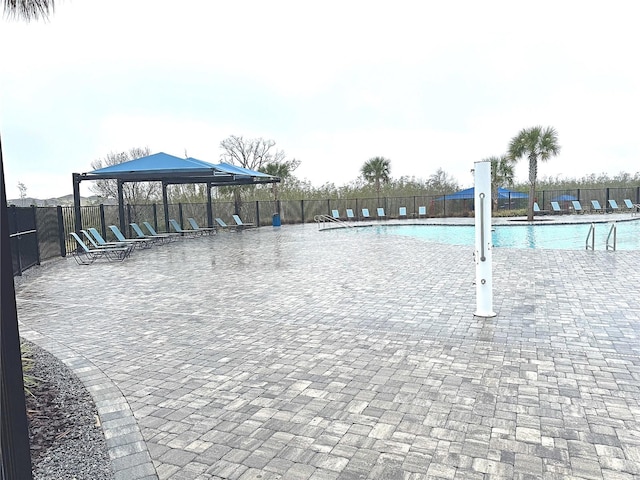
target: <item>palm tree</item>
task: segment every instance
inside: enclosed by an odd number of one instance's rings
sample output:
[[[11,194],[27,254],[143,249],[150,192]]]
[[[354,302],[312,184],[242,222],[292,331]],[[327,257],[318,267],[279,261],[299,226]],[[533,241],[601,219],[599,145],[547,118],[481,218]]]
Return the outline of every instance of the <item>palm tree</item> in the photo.
[[[53,12],[55,1],[53,0],[3,0],[3,9],[6,15],[21,18],[28,21],[48,18],[49,14]]]
[[[363,177],[367,182],[374,183],[379,201],[381,185],[381,183],[388,183],[390,179],[390,160],[383,157],[373,157],[363,164],[361,168],[361,173]]]
[[[533,204],[535,200],[535,192],[538,161],[546,161],[550,158],[558,155],[561,148],[558,142],[558,135],[556,131],[553,127],[548,127],[536,126],[521,130],[511,141],[508,148],[508,156],[515,161],[526,156],[529,160],[529,197],[528,220],[533,221]]]
[[[257,171],[280,178],[281,182],[293,177],[293,172],[301,163],[299,160],[293,159],[286,161],[275,161],[264,164]],[[272,187],[273,196],[278,209],[279,206],[278,199],[278,183],[273,182]]]
[[[514,182],[514,175],[515,165],[514,161],[506,155],[498,156],[495,156],[482,160],[491,162],[491,174],[492,196],[492,200],[493,210],[497,209],[498,203],[498,187],[512,187]]]

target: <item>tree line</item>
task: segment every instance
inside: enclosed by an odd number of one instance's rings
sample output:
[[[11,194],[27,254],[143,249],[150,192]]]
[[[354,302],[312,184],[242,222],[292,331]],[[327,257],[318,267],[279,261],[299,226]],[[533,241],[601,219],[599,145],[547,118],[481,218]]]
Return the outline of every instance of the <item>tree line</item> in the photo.
[[[356,198],[426,196],[444,195],[459,190],[459,183],[454,177],[441,168],[425,179],[412,176],[392,177],[392,160],[382,156],[371,157],[362,164],[359,176],[346,184],[340,185],[330,182],[317,186],[296,176],[295,172],[301,163],[298,159],[288,157],[284,150],[278,148],[275,140],[232,135],[220,142],[220,161],[266,173],[280,178],[282,182],[268,185],[221,187],[214,189],[214,194],[219,201],[271,200],[275,198],[285,200],[307,200],[333,198]],[[592,174],[579,178],[549,177],[537,178],[537,162],[548,160],[560,152],[557,133],[552,127],[533,127],[521,130],[507,145],[505,154],[483,159],[492,163],[492,184],[494,188],[494,203],[497,203],[497,186],[529,193],[533,203],[536,189],[557,190],[627,186],[640,185],[640,173],[632,174],[621,172],[613,176],[606,174]],[[124,183],[125,202],[132,204],[152,203],[161,200],[161,185],[157,182]],[[167,192],[171,203],[200,203],[206,201],[206,186],[197,184],[170,185]],[[133,148],[128,151],[111,153],[92,162],[92,168],[97,169],[150,155],[150,148]],[[117,198],[116,182],[112,180],[102,180],[94,183],[90,188],[100,199]],[[529,182],[515,182],[514,173],[516,162],[522,159],[529,160]]]

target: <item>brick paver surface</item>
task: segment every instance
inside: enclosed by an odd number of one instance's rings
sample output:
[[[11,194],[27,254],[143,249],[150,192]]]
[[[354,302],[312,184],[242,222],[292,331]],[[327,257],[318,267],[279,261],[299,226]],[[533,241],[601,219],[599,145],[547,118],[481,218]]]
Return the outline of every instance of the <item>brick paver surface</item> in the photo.
[[[59,356],[79,374],[96,400],[119,479],[207,479],[459,479],[528,478],[624,479],[640,477],[640,254],[636,251],[609,252],[497,249],[493,250],[495,318],[474,318],[475,300],[473,248],[427,243],[417,239],[375,234],[375,228],[319,232],[314,224],[220,234],[137,251],[124,263],[102,263],[82,268],[69,258],[42,267],[17,287],[21,333]]]

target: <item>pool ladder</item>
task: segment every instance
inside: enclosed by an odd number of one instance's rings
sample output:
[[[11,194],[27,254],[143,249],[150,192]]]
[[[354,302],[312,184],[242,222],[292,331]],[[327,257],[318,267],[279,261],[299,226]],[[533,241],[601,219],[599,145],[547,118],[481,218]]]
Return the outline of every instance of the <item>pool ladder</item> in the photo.
[[[612,222],[606,242],[606,251],[611,250],[615,251],[617,243],[617,227],[616,222]],[[595,250],[595,223],[592,223],[589,230],[585,243],[585,248],[588,249]]]
[[[349,223],[329,215],[324,214],[322,215],[315,215],[314,220],[318,225],[319,229],[324,228],[325,223],[333,223],[338,225],[341,227],[349,228],[353,228],[353,225],[349,224]]]

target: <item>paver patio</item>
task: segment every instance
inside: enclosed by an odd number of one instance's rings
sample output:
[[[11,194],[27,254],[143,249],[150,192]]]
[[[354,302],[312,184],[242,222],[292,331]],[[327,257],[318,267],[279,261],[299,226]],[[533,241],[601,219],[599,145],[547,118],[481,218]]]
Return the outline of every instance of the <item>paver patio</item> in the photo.
[[[455,479],[518,478],[630,479],[640,477],[640,251],[572,251],[493,249],[495,318],[474,318],[475,302],[473,247],[438,245],[411,238],[373,235],[369,229],[318,232],[315,225],[296,225],[191,239],[134,253],[126,262],[78,266],[71,258],[44,265],[16,288],[21,334],[62,358],[84,381],[97,403],[118,479]]]

